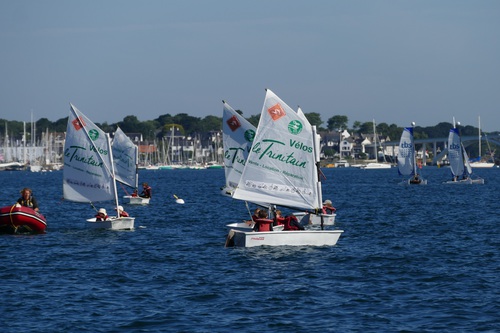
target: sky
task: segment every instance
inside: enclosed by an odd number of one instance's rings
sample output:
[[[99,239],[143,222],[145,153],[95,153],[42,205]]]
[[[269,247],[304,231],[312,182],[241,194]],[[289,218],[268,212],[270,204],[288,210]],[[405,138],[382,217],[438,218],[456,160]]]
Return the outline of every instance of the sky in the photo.
[[[266,88],[270,89],[294,109],[300,106],[305,113],[315,112],[320,114],[325,126],[333,115],[347,115],[350,127],[354,121],[384,123],[408,127],[413,120],[419,126],[433,126],[441,122],[453,122],[453,117],[464,125],[477,126],[480,117],[482,131],[500,131],[500,1],[426,0],[415,1],[329,0],[257,0],[245,1],[223,0],[80,0],[0,0],[0,118],[27,122],[44,118],[55,121],[68,116],[70,102],[95,122],[116,123],[133,114],[141,121],[152,120],[162,115],[183,113],[202,118],[208,115],[222,116],[223,99],[247,117],[261,113]]]

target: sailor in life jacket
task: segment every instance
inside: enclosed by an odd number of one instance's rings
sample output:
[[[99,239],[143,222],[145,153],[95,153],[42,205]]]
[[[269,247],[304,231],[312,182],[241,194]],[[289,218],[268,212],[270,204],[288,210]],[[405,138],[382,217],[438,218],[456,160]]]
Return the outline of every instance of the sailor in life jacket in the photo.
[[[273,220],[268,218],[268,214],[266,209],[261,209],[258,214],[258,218],[255,221],[254,231],[262,232],[269,231],[273,231],[273,230],[272,226],[274,221]]]
[[[251,216],[251,220],[244,220],[244,221],[246,224],[251,226],[254,223],[257,218],[258,220],[258,214],[260,210],[260,208],[256,208],[253,215]]]
[[[22,206],[31,208],[36,211],[38,212],[39,211],[39,207],[37,201],[32,195],[32,190],[29,188],[24,188],[19,192],[21,193],[21,197],[16,202]]]
[[[323,202],[323,206],[322,208],[323,214],[334,214],[336,212],[336,208],[332,206],[332,201],[330,200],[326,200]]]
[[[287,231],[300,230],[304,230],[305,228],[301,225],[296,217],[292,214],[284,218],[283,222],[284,226],[284,228],[283,230]]]
[[[129,215],[125,210],[124,212],[123,206],[120,205],[116,208],[114,208],[116,211],[118,207],[118,213],[119,217],[129,217]]]
[[[104,208],[100,208],[98,211],[97,215],[94,217],[96,217],[96,221],[106,221],[108,217],[106,210]]]
[[[282,214],[281,210],[276,210],[275,214],[276,216],[275,221],[276,219],[276,223],[272,224],[275,225],[283,225],[285,220],[285,217],[282,216]]]
[[[149,184],[145,182],[141,185],[143,186],[143,191],[141,193],[140,197],[147,198],[151,198],[152,196],[152,188],[148,185]]]

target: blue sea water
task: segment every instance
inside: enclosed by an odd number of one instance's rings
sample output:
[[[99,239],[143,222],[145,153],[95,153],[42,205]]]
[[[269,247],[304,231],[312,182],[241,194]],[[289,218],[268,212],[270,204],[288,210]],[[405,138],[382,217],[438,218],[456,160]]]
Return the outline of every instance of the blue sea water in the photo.
[[[0,172],[0,180],[4,188],[0,206],[12,205],[24,186],[32,188],[48,220],[47,234],[26,236],[0,235],[0,326],[3,333],[19,332],[500,332],[499,300],[500,296],[500,237],[497,230],[499,218],[500,169],[477,169],[476,173],[486,179],[486,185],[458,186],[440,184],[450,178],[448,169],[426,168],[422,171],[429,181],[427,186],[400,186],[396,170],[364,170],[346,169],[325,169],[324,198],[332,199],[337,209],[337,227],[345,231],[335,247],[294,247],[224,248],[226,232],[225,224],[247,218],[245,203],[220,196],[218,191],[224,180],[224,170],[185,170],[141,171],[139,179],[152,185],[154,196],[149,206],[124,206],[136,220],[136,229],[132,231],[87,230],[84,220],[96,213],[90,205],[62,201],[62,172],[41,173]],[[175,204],[174,194],[186,201],[185,205]],[[97,206],[112,211],[112,202]]]

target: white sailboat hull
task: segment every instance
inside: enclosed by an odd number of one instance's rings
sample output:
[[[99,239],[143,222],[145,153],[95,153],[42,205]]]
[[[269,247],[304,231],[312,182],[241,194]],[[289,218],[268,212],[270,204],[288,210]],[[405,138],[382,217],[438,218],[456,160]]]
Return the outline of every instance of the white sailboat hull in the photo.
[[[248,224],[250,223],[243,222],[239,222],[241,223],[231,223],[226,225],[226,226],[230,231],[231,229],[245,232],[249,232],[253,230],[254,224],[255,223]]]
[[[292,215],[296,216],[299,221],[300,224],[304,226],[321,226],[321,217],[323,217],[323,225],[326,226],[330,226],[334,225],[335,221],[336,214],[321,214],[317,215],[304,212],[296,212]]]
[[[363,169],[389,169],[393,166],[391,164],[383,163],[369,163],[365,165]]]
[[[127,196],[123,196],[122,198],[124,203],[128,204],[137,205],[145,205],[149,204],[150,200],[150,198],[137,197]]]
[[[463,185],[480,184],[484,184],[484,179],[480,178],[472,179],[473,178],[470,178],[466,179],[462,179],[455,181],[453,180],[444,182],[444,184],[448,184]]]
[[[120,218],[112,217],[104,221],[96,221],[96,218],[87,219],[87,227],[94,229],[101,229],[122,230],[133,230],[134,226],[135,218],[131,217],[122,217]]]
[[[227,237],[226,244],[227,247],[245,247],[268,246],[334,246],[337,242],[344,230],[309,230],[258,232],[247,232],[231,229]]]
[[[253,231],[254,225],[256,225],[252,222],[251,224],[244,222],[240,222],[242,223],[235,223],[227,224],[226,227],[231,230],[232,229],[245,232],[249,232]],[[284,225],[276,225],[278,226],[273,226],[273,230],[276,231],[282,231],[284,227]]]
[[[490,168],[494,167],[495,164],[491,162],[473,162],[469,165],[473,168]]]

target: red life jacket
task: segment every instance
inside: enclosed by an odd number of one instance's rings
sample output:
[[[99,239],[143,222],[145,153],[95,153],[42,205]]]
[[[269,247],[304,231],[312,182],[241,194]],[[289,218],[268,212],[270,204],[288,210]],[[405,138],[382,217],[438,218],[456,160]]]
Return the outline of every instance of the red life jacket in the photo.
[[[283,230],[303,230],[305,229],[301,226],[300,225],[297,219],[294,215],[291,215],[284,218],[284,226]]]
[[[261,232],[266,231],[272,231],[271,226],[272,225],[274,221],[270,219],[260,218],[259,219],[255,219],[255,223],[257,224],[257,231]]]
[[[102,217],[98,214],[94,217],[96,217],[96,221],[106,221],[108,219],[108,215],[107,214],[104,218]]]
[[[285,224],[285,220],[286,218],[282,216],[278,217],[276,217],[276,219],[277,225],[281,225]]]
[[[323,214],[332,214],[336,212],[336,208],[334,207],[323,206],[322,210],[323,212]]]

